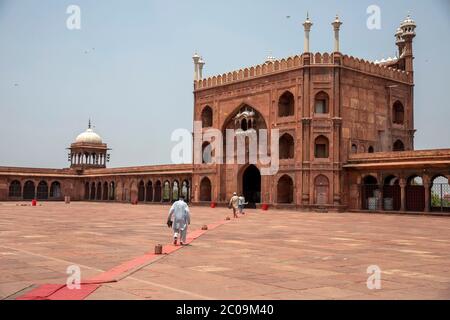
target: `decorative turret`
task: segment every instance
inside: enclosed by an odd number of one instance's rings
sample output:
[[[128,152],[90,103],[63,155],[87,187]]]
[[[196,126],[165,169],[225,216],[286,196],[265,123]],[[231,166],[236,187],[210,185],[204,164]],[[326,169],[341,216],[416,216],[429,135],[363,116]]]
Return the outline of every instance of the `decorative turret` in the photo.
[[[74,143],[72,143],[69,149],[70,151],[68,159],[71,164],[71,168],[79,169],[92,168],[106,168],[106,163],[109,162],[110,156],[108,153],[108,149],[107,144],[103,143],[102,139],[92,128],[90,119],[89,121],[88,128],[85,132],[78,135]]]
[[[416,24],[409,14],[408,14],[407,18],[401,23],[400,27],[402,31],[402,38],[404,41],[404,45],[403,56],[405,60],[405,71],[413,73],[413,45],[412,45],[414,37],[416,36],[415,30],[416,28]]]
[[[303,23],[304,29],[304,51],[305,53],[309,53],[310,51],[310,34],[311,28],[313,25],[312,21],[309,18],[309,14],[307,11],[307,16],[305,22]]]
[[[396,44],[398,48],[398,56],[400,57],[402,56],[405,45],[405,41],[403,38],[403,32],[401,28],[399,27],[396,32],[395,35],[396,40]]]
[[[200,59],[198,62],[198,70],[199,70],[198,72],[199,80],[202,79],[203,79],[203,68],[205,64],[205,62],[201,56]]]
[[[269,52],[269,54],[266,59],[265,63],[273,63],[277,60],[276,59],[272,54],[272,52]]]
[[[339,19],[338,15],[336,15],[336,17],[332,24],[334,31],[334,52],[340,52],[340,48],[339,37],[340,25],[341,27],[342,23]]]
[[[200,79],[199,76],[199,66],[200,56],[196,53],[195,53],[192,58],[194,62],[194,81],[198,81]]]

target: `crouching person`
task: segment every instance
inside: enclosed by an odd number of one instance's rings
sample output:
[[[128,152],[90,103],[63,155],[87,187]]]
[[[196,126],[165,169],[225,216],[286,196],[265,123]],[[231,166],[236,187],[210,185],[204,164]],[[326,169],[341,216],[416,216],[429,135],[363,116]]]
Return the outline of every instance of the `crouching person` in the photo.
[[[187,230],[190,223],[190,215],[189,208],[187,204],[184,200],[184,198],[182,195],[179,200],[173,203],[172,207],[170,208],[168,217],[167,222],[168,227],[173,229],[173,233],[174,245],[177,245],[178,239],[180,239],[180,244],[185,246],[186,242]]]

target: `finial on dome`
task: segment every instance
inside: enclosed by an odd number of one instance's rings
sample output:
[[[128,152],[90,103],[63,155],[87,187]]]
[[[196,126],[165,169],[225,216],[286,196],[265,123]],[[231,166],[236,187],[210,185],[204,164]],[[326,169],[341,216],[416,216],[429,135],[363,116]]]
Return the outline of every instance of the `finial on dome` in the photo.
[[[91,129],[91,120],[89,117],[88,125],[88,129]]]

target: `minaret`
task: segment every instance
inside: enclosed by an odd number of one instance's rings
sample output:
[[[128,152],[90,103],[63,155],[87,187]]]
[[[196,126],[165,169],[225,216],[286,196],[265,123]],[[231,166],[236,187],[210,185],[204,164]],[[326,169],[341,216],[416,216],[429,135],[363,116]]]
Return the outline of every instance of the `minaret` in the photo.
[[[309,53],[310,51],[310,34],[311,28],[313,24],[310,20],[309,17],[309,13],[307,13],[307,16],[305,22],[303,23],[304,29],[304,51],[305,53]]]
[[[403,32],[401,28],[399,27],[396,32],[395,35],[396,40],[396,44],[398,48],[398,57],[401,58],[402,56],[405,45],[405,42],[402,36],[403,34]]]
[[[194,62],[194,81],[198,81],[199,79],[199,66],[200,56],[196,53],[195,53],[192,58]]]
[[[198,62],[198,78],[199,76],[198,80],[202,80],[203,78],[203,68],[205,64],[205,62],[201,56],[200,59]]]
[[[408,15],[406,19],[401,23],[400,27],[402,31],[402,37],[404,41],[404,47],[403,54],[405,61],[405,71],[413,73],[413,58],[414,60],[413,53],[413,40],[416,35],[415,31],[416,25],[413,19]]]
[[[336,17],[334,21],[333,20],[332,25],[334,29],[334,52],[340,52],[340,48],[339,37],[340,25],[341,27],[342,23],[339,19],[338,15],[336,15]]]

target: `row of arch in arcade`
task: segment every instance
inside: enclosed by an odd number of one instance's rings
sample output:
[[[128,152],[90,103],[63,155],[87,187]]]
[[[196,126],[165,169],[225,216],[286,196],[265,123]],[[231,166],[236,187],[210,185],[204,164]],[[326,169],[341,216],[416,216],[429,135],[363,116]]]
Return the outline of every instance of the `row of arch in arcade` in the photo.
[[[375,148],[371,145],[370,144],[366,151],[366,148],[364,144],[360,144],[359,146],[355,143],[353,143],[351,147],[351,151],[353,154],[360,153],[373,153],[375,152]],[[401,151],[405,151],[405,146],[402,140],[398,139],[392,144],[392,151],[398,152]]]
[[[440,174],[434,176],[428,184],[420,175],[412,175],[403,180],[395,175],[387,175],[381,182],[374,176],[368,175],[363,178],[361,188],[361,208],[365,210],[404,211],[420,212],[429,211],[441,211],[450,212],[450,187],[448,178]]]
[[[24,182],[23,184],[17,180],[13,180],[9,185],[9,198],[14,199],[33,200],[31,199],[44,200],[61,200],[62,196],[61,183],[57,181],[50,182],[43,180],[36,184],[34,181],[30,180]]]
[[[290,175],[285,174],[278,178],[276,185],[277,185],[276,203],[281,204],[295,204],[294,181]],[[322,175],[317,175],[314,180],[314,204],[319,205],[327,205],[329,201],[329,180],[326,176]],[[200,184],[200,201],[207,202],[212,201],[212,187],[211,180],[207,177],[202,177]],[[246,192],[244,189],[244,196]],[[246,199],[247,201],[250,199]]]
[[[175,179],[172,183],[167,180],[162,183],[159,179],[155,182],[151,181],[144,182],[142,179],[137,186],[137,200],[140,202],[170,202],[178,200],[182,194],[188,202],[190,199],[190,184],[188,180],[184,180],[181,184]],[[84,200],[111,201],[116,200],[116,182],[86,182],[85,185]],[[132,191],[126,188],[121,192],[125,193]],[[129,199],[129,197],[122,195],[124,200]]]
[[[115,182],[86,182],[84,190],[84,200],[96,200],[111,201],[115,200],[116,196],[116,186]]]
[[[188,180],[183,180],[180,185],[177,179],[171,182],[167,180],[162,184],[158,179],[153,186],[153,181],[148,181],[146,184],[144,181],[140,181],[138,185],[138,202],[171,202],[179,200],[180,196],[183,196],[189,203],[191,194],[190,189],[190,184]]]

